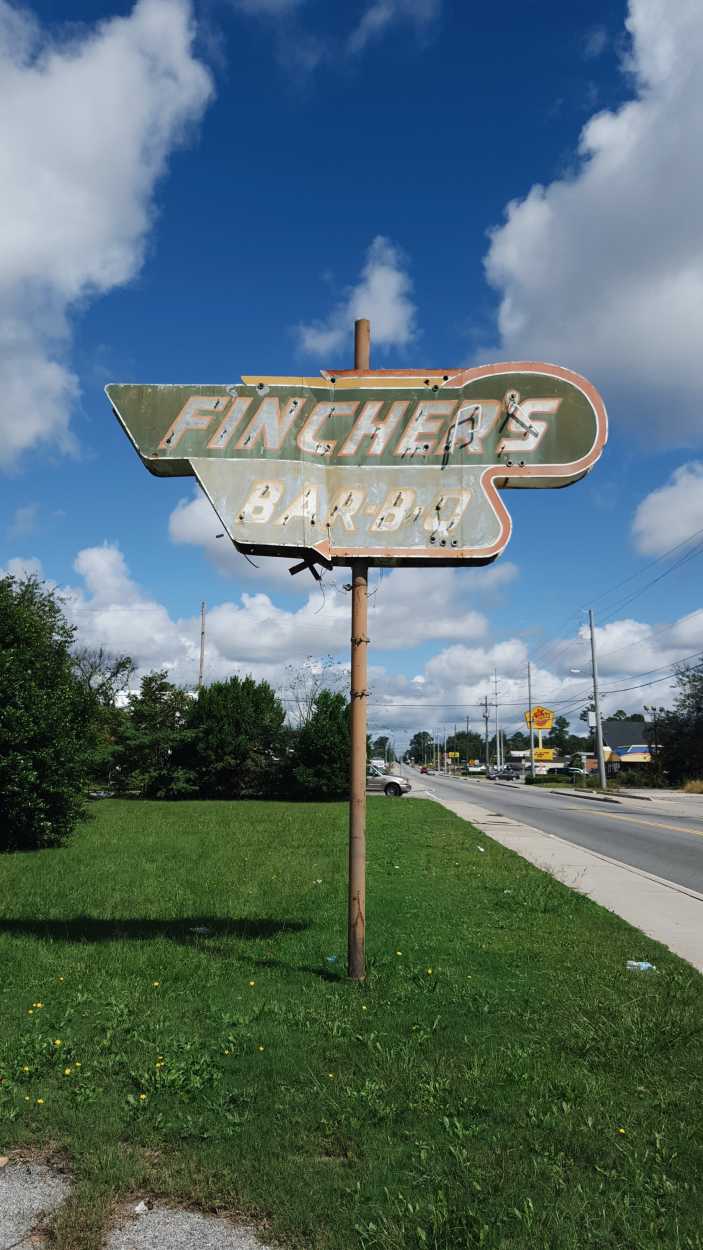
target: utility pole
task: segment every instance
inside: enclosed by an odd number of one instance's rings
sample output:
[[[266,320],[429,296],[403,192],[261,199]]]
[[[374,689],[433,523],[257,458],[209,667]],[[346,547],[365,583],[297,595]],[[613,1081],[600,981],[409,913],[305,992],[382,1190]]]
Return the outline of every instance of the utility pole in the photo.
[[[358,981],[365,979],[365,899],[366,877],[366,768],[368,649],[368,562],[354,559],[351,564],[352,597],[351,614],[351,750],[348,895],[348,976]],[[356,370],[368,370],[370,366],[370,323],[366,318],[355,321],[355,341],[354,366]]]
[[[603,746],[602,726],[600,715],[597,662],[593,611],[589,608],[589,620],[591,647],[594,705],[596,723],[595,727],[596,751],[601,789],[606,790],[607,784]]]
[[[643,705],[645,713],[647,712],[651,713],[653,720],[654,751],[653,758],[655,772],[658,778],[661,772],[659,754],[658,727],[658,722],[657,717],[658,711],[663,711],[663,708],[659,708],[655,705]],[[650,755],[651,753],[651,743],[650,745]]]
[[[531,664],[528,660],[527,672],[528,684],[528,700],[529,722],[530,754],[530,761],[531,775],[534,779],[535,773],[534,746],[534,734],[532,722],[532,697],[531,674]]]
[[[487,694],[484,698],[484,708],[483,715],[485,730],[485,759],[486,771],[489,767],[489,721],[488,698]]]
[[[494,679],[495,715],[495,729],[496,751],[496,765],[499,769],[501,763],[500,754],[499,727],[498,692],[498,682],[496,669],[494,667]]]
[[[199,673],[197,686],[198,690],[202,687],[203,681],[205,649],[205,636],[206,604],[203,600],[201,603],[201,622],[200,645]]]

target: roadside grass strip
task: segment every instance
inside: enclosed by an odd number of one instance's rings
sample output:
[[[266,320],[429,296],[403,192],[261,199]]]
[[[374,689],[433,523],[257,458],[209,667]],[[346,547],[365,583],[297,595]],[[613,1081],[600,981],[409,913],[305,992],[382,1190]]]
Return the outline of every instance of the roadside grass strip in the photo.
[[[136,1194],[242,1217],[291,1250],[469,1250],[702,1250],[703,979],[667,950],[476,831],[434,802],[368,801],[368,979],[360,986],[345,981],[347,812],[343,804],[101,802],[65,850],[0,856],[0,1153],[52,1150],[66,1159],[73,1178],[71,1197],[53,1219],[54,1250],[99,1250],[115,1206]],[[651,961],[657,972],[632,974],[627,959]]]

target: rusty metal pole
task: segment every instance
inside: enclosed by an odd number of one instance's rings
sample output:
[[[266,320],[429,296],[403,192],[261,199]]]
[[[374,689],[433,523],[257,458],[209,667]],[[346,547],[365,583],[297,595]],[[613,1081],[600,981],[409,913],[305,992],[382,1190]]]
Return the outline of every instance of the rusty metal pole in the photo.
[[[367,739],[368,564],[364,561],[353,561],[351,567],[352,577],[351,644],[351,743],[348,889],[348,975],[353,980],[363,980],[365,976],[366,799]],[[364,370],[370,368],[370,323],[366,318],[355,321],[355,369]]]
[[[370,367],[370,321],[365,318],[355,320],[354,332],[355,330],[354,363],[355,370],[368,370]]]
[[[368,564],[355,560],[352,565],[351,684],[351,742],[349,846],[348,953],[348,976],[355,981],[365,978],[365,887],[366,865],[366,782],[367,760],[367,668]]]

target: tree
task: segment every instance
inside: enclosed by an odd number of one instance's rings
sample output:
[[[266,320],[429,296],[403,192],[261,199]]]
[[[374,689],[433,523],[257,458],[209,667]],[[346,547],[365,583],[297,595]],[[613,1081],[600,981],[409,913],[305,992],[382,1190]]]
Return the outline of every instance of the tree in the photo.
[[[270,685],[247,677],[235,677],[201,688],[188,716],[188,725],[191,735],[187,748],[188,766],[194,773],[200,795],[207,798],[244,798],[271,794],[280,787],[282,764],[285,711]]]
[[[323,689],[339,690],[342,683],[347,680],[347,671],[341,669],[339,661],[330,655],[322,657],[307,656],[301,663],[285,665],[288,678],[287,686],[293,710],[293,716],[296,726],[304,725],[313,713],[317,697]]]
[[[461,761],[475,758],[482,759],[485,748],[482,738],[478,733],[470,731],[467,735],[466,731],[459,731],[454,735],[450,735],[447,739],[447,751],[458,752]]]
[[[673,709],[657,716],[658,763],[673,783],[703,778],[703,664],[678,670],[676,681],[678,691]],[[653,739],[654,725],[646,727],[650,743]]]
[[[371,755],[374,757],[382,757],[390,763],[394,762],[396,757],[391,743],[391,739],[386,735],[380,735],[371,743]]]
[[[116,764],[119,769],[119,789],[136,789],[147,798],[166,798],[187,797],[195,793],[195,783],[186,752],[190,736],[186,726],[191,700],[185,691],[168,681],[165,669],[144,675],[138,693],[130,696],[119,749],[116,753]]]
[[[557,716],[554,721],[553,726],[547,735],[545,741],[547,748],[555,749],[561,755],[567,754],[569,747],[570,736],[569,722],[567,718],[563,716]]]
[[[419,764],[424,764],[426,760],[431,759],[434,743],[432,735],[426,731],[419,731],[414,734],[410,741],[407,752],[408,756],[413,758]]]
[[[113,767],[118,753],[127,715],[126,708],[117,705],[118,696],[124,693],[134,672],[134,664],[129,656],[114,656],[100,648],[94,649],[83,647],[73,651],[73,664],[75,675],[85,690],[88,705],[92,708],[93,734],[93,745],[89,762],[89,772],[92,782],[110,785],[113,779]]]
[[[349,719],[349,704],[342,694],[323,689],[318,694],[306,724],[299,731],[294,752],[292,772],[293,788],[298,797],[329,799],[346,796],[349,789],[351,741]]]
[[[75,630],[67,623],[54,592],[34,577],[21,581],[11,577],[0,578],[0,849],[30,849],[61,844],[84,813],[83,789],[91,743],[90,705],[84,688],[76,678],[71,653]]]

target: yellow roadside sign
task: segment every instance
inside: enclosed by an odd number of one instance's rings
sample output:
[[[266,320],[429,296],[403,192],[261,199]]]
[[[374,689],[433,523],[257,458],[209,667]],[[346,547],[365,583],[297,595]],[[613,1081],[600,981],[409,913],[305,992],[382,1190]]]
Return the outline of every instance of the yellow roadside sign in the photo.
[[[544,762],[547,761],[553,761],[556,753],[554,749],[542,748],[536,748],[534,751],[534,756],[535,760]]]
[[[529,711],[524,712],[524,717],[527,725],[539,730],[551,730],[554,720],[554,712],[550,709],[537,704],[532,710],[531,717]]]

